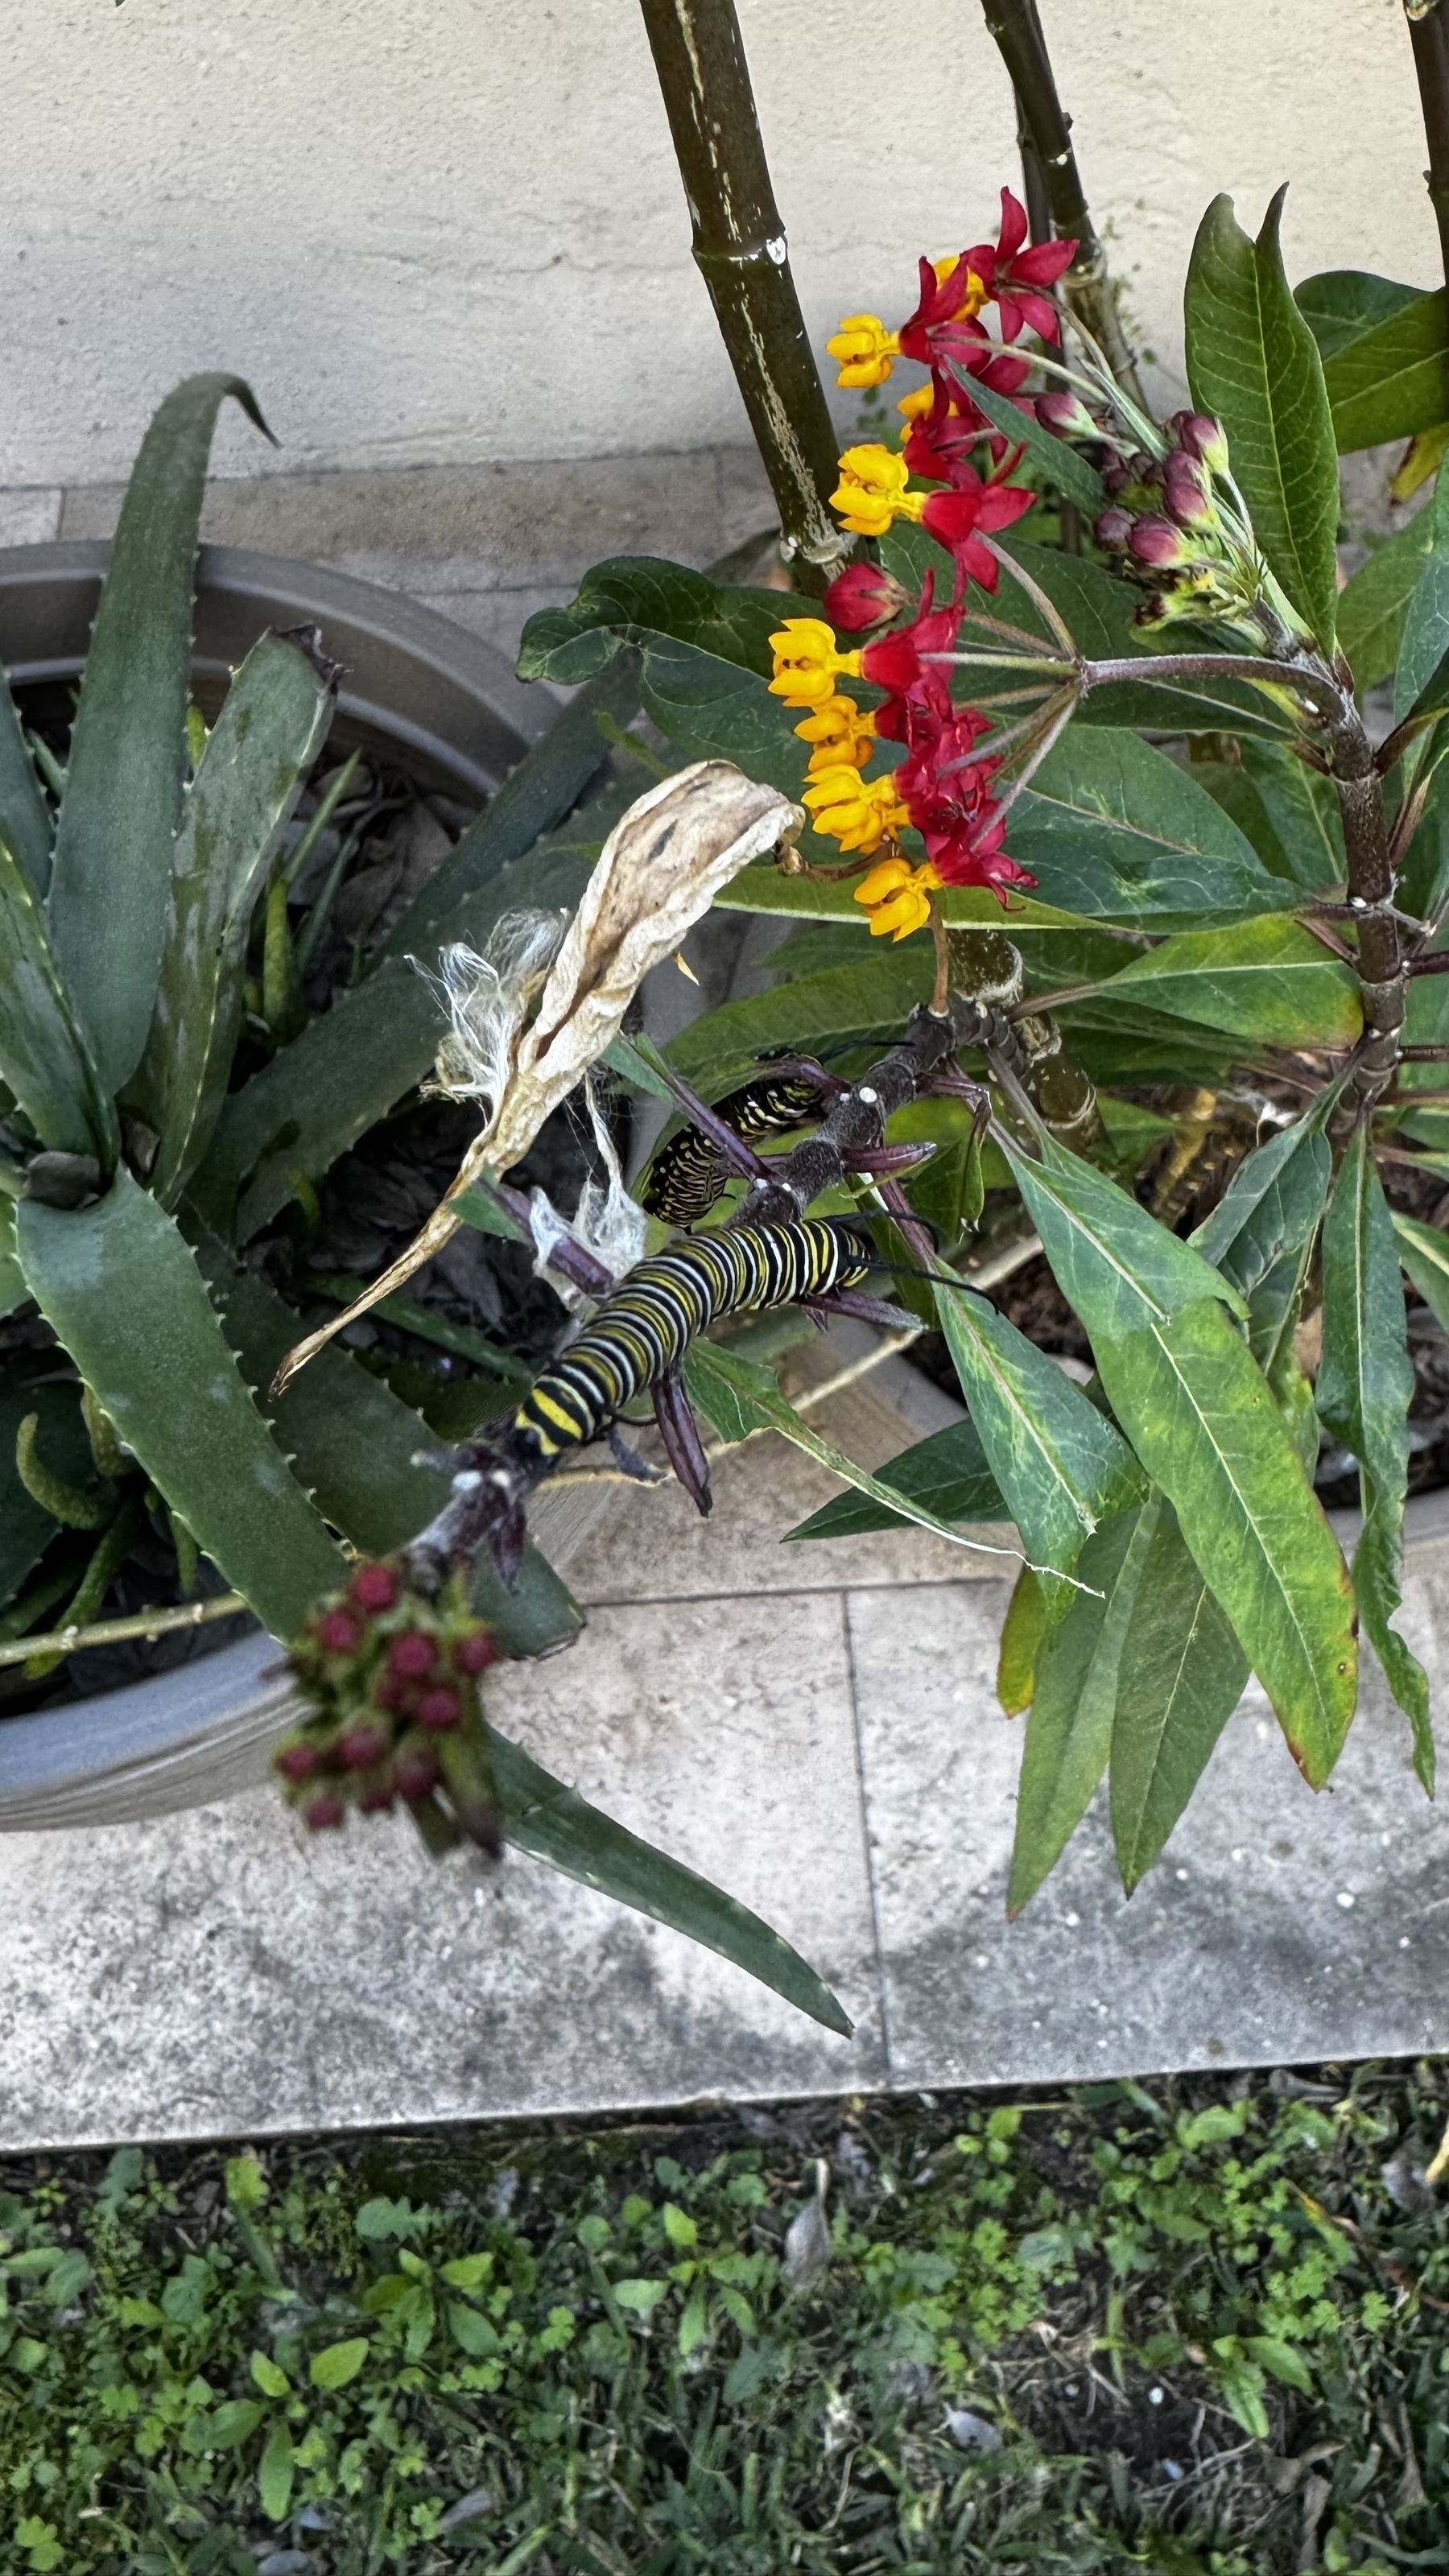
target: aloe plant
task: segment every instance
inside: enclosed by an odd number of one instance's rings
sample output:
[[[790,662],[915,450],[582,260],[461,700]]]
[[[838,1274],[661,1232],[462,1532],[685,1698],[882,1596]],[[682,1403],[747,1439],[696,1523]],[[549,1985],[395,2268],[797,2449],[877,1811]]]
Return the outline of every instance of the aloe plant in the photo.
[[[342,1584],[358,1554],[387,1552],[432,1518],[448,1490],[425,1419],[346,1351],[334,1345],[274,1404],[263,1393],[299,1328],[298,1315],[246,1261],[247,1243],[290,1201],[304,1207],[333,1164],[424,1080],[441,1034],[436,999],[410,962],[456,940],[479,946],[508,907],[576,902],[619,798],[579,806],[638,704],[637,657],[625,657],[578,696],[472,823],[352,984],[262,1060],[238,1054],[248,1017],[249,954],[286,985],[285,830],[330,731],[338,676],[316,634],[263,635],[236,672],[209,733],[189,698],[193,580],[203,479],[218,411],[232,398],[262,427],[254,397],[237,378],[190,378],[162,402],[144,439],[124,502],[63,761],[28,739],[9,693],[0,696],[0,1318],[11,1326],[0,1374],[0,1669],[23,1685],[42,1681],[74,1647],[248,1609],[282,1641],[296,1638],[314,1601]],[[517,1748],[491,1735],[492,1780],[511,1842],[723,1950],[837,2029],[845,2017],[811,1970],[750,1913],[590,1807]],[[560,1578],[532,1548],[514,1592],[481,1571],[471,1601],[504,1653],[534,1654],[572,1637],[581,1619]],[[129,1562],[134,1592],[167,1545],[166,1599],[128,1615],[106,1617],[109,1588]],[[433,1799],[419,1820],[435,1843],[457,1837],[450,1814]]]

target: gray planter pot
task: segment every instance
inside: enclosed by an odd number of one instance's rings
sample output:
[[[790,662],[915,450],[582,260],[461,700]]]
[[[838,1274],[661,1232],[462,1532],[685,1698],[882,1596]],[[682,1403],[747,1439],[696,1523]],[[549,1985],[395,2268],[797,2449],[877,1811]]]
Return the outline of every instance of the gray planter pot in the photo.
[[[344,665],[333,740],[391,753],[423,780],[465,801],[480,802],[496,789],[557,710],[547,691],[525,689],[496,650],[398,593],[305,564],[237,549],[202,547],[198,565],[193,681],[200,703],[219,699],[235,666],[265,630],[317,623],[329,655]],[[0,1721],[0,1831],[126,1821],[226,1796],[261,1775],[268,1746],[288,1722],[289,1692],[272,1639],[257,1635],[156,1679],[50,1711]],[[89,540],[0,551],[0,658],[16,685],[74,682],[83,665],[109,546]],[[577,1536],[566,1518],[540,1532],[558,1561]]]

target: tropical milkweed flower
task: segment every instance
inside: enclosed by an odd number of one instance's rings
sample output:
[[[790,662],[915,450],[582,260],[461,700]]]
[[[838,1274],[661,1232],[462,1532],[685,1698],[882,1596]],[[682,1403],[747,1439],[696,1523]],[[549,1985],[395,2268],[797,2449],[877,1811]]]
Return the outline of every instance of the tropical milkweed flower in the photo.
[[[876,443],[851,446],[839,457],[840,482],[830,499],[847,533],[877,539],[887,532],[896,516],[919,519],[923,498],[907,491],[909,469],[901,456]]]
[[[868,757],[877,733],[873,713],[859,708],[851,698],[839,694],[813,709],[794,729],[797,736],[812,745],[809,768],[812,773],[838,764],[858,769]]]
[[[775,664],[774,675],[768,684],[770,692],[782,698],[788,707],[816,708],[835,695],[835,682],[838,676],[860,677],[860,657],[858,653],[839,654],[833,629],[821,619],[789,619],[769,637]]]
[[[867,784],[855,768],[843,765],[826,768],[809,780],[801,796],[817,831],[840,842],[843,851],[870,853],[909,819],[889,773]]]
[[[929,862],[915,867],[904,856],[894,855],[879,862],[854,890],[853,900],[868,910],[870,936],[889,936],[897,941],[925,925],[930,915],[929,894],[942,882]]]
[[[895,334],[886,330],[877,316],[862,313],[844,318],[826,345],[827,352],[839,362],[838,386],[865,390],[883,384],[891,374],[893,358],[899,354],[899,343]]]

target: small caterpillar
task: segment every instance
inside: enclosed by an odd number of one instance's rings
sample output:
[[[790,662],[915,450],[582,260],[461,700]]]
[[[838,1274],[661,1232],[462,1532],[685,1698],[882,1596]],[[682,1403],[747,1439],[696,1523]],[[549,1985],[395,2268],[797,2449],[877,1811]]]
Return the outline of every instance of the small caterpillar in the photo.
[[[655,1157],[637,1193],[646,1211],[668,1224],[689,1225],[706,1215],[719,1199],[730,1176],[719,1146],[691,1125],[672,1137]],[[796,1076],[766,1074],[730,1093],[715,1104],[715,1112],[746,1145],[793,1128],[821,1112],[822,1093],[818,1083]]]
[[[511,1419],[508,1445],[535,1473],[546,1473],[562,1451],[597,1438],[632,1398],[662,1382],[679,1366],[691,1341],[719,1317],[820,1297],[860,1282],[876,1257],[867,1233],[847,1219],[801,1219],[793,1222],[715,1231],[636,1265],[562,1356],[539,1376]]]

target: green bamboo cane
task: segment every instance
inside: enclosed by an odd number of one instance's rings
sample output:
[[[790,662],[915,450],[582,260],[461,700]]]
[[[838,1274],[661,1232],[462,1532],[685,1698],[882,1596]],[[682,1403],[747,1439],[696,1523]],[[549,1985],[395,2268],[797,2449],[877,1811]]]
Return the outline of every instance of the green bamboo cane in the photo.
[[[1070,137],[1071,121],[1063,109],[1034,0],[982,0],[985,20],[1013,83],[1019,113],[1028,129],[1057,236],[1075,238],[1079,246],[1072,266],[1062,281],[1066,302],[1096,340],[1121,383],[1135,401],[1142,402],[1134,356],[1121,323],[1116,288],[1108,273],[1105,249],[1093,225]]]
[[[783,552],[794,561],[798,586],[818,592],[853,549],[832,518],[828,498],[838,479],[838,445],[790,270],[785,232],[776,206],[733,0],[640,0],[693,224],[693,257],[704,278],[780,514]]]

